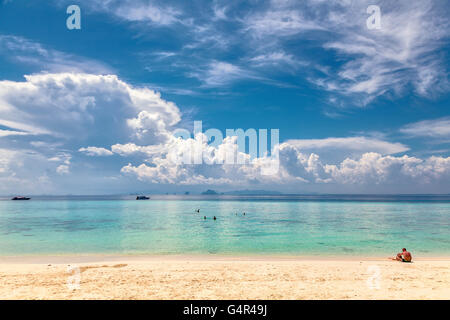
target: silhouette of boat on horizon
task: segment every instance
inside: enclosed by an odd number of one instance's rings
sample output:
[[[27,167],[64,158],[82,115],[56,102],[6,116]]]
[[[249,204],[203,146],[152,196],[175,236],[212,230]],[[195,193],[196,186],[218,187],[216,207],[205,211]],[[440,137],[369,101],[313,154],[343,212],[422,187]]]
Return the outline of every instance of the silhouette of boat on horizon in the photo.
[[[14,197],[10,200],[17,200],[15,201],[20,200],[28,200],[32,199],[28,197],[17,196],[15,197]]]
[[[149,200],[150,198],[151,197],[143,196],[138,196],[137,195],[136,200]]]

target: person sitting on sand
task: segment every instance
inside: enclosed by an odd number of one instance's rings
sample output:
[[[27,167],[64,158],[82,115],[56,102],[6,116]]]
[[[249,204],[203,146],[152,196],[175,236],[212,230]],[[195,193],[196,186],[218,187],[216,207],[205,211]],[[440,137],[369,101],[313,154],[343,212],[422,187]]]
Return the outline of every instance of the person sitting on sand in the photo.
[[[402,253],[398,253],[396,257],[391,259],[394,260],[404,262],[411,262],[412,258],[412,257],[411,253],[406,250],[406,248],[403,248],[402,251]]]

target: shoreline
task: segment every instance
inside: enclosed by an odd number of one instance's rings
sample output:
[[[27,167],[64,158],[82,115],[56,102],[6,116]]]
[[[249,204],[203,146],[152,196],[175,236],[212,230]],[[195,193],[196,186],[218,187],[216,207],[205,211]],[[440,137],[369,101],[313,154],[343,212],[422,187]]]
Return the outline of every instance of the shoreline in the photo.
[[[100,254],[94,253],[92,254],[62,254],[40,255],[30,255],[0,256],[0,264],[46,264],[51,263],[55,264],[78,263],[127,262],[167,261],[220,261],[224,262],[241,261],[270,261],[274,262],[281,261],[373,261],[391,261],[389,255],[363,256],[339,255],[308,255],[268,254],[192,254]],[[413,261],[450,261],[450,256],[413,256]]]

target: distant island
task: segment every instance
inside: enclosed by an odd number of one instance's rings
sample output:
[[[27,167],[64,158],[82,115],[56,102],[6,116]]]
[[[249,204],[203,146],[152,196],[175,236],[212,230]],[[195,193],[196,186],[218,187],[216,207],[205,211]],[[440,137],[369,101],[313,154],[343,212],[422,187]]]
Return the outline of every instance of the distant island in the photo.
[[[209,189],[201,193],[203,195],[218,195],[218,193],[214,190]]]
[[[246,189],[244,190],[240,190],[225,192],[225,194],[230,195],[279,195],[283,194],[282,192],[266,190],[250,190]]]
[[[249,189],[243,190],[239,190],[224,192],[220,192],[220,193],[214,190],[210,189],[207,190],[201,193],[203,195],[220,195],[218,194],[227,195],[280,195],[284,193],[282,193],[277,191],[263,190],[247,190]]]

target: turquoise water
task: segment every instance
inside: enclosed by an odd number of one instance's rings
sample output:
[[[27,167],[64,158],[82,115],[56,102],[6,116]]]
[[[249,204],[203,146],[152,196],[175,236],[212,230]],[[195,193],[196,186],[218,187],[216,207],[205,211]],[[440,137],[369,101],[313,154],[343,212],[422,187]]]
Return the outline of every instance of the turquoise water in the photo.
[[[0,201],[0,255],[71,254],[242,254],[346,255],[390,255],[405,247],[417,255],[450,255],[450,201],[335,201],[316,199],[306,201],[297,199],[237,199],[155,199],[149,201],[73,199],[60,200]],[[201,209],[200,213],[194,213],[197,208]],[[211,220],[215,214],[217,221]]]

